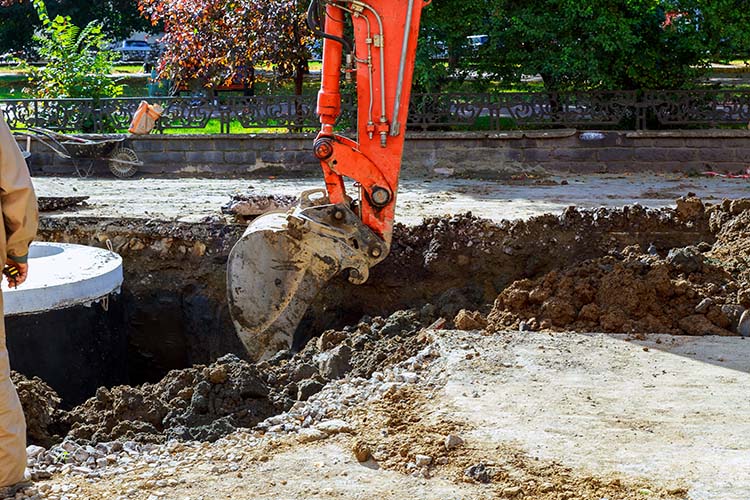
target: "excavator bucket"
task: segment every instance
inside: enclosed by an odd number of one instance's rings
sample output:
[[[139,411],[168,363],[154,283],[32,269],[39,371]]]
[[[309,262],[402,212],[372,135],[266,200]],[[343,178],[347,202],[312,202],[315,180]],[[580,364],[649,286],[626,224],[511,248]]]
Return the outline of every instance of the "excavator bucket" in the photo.
[[[382,260],[387,252],[385,243],[358,218],[354,212],[344,204],[312,204],[305,192],[302,204],[290,212],[265,214],[252,222],[230,253],[227,278],[230,312],[239,337],[251,358],[258,361],[270,358],[279,350],[291,348],[294,333],[309,305],[331,278],[344,271],[348,272],[348,280],[359,285],[366,280],[371,266]]]

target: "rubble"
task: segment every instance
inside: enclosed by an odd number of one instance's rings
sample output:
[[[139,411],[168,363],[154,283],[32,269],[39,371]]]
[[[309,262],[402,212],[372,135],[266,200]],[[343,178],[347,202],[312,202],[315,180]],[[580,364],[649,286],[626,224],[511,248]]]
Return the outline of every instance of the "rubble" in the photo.
[[[252,428],[269,417],[290,409],[298,402],[310,400],[330,382],[344,377],[369,378],[377,369],[402,361],[419,350],[418,330],[423,326],[412,312],[399,312],[386,319],[377,317],[351,328],[348,332],[327,331],[321,337],[321,341],[309,343],[301,352],[288,356],[280,355],[268,362],[252,364],[229,353],[211,364],[170,371],[160,382],[99,389],[94,397],[67,412],[59,409],[60,397],[38,378],[30,381],[18,374],[14,375],[29,422],[29,438],[31,443],[47,446],[57,443],[64,437],[85,444],[105,443],[117,440],[129,440],[142,443],[163,443],[171,439],[213,441],[243,428]],[[345,422],[333,419],[328,421],[319,420],[316,429],[324,434],[350,432],[353,428]],[[404,383],[414,382],[416,376],[407,370],[398,379]]]
[[[285,211],[290,209],[298,203],[298,199],[296,196],[282,195],[265,195],[235,194],[228,203],[221,207],[222,214],[232,215],[240,221],[246,221],[270,211]]]

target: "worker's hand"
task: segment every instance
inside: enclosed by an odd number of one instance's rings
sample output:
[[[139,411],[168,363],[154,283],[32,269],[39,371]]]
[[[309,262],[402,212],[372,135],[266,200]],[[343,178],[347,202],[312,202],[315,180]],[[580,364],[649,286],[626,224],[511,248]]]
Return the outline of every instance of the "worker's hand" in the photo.
[[[16,287],[20,285],[25,282],[28,276],[28,270],[29,268],[28,263],[20,263],[16,262],[11,259],[6,259],[6,266],[14,266],[18,269],[19,273],[13,280],[6,275],[6,279],[10,287]]]

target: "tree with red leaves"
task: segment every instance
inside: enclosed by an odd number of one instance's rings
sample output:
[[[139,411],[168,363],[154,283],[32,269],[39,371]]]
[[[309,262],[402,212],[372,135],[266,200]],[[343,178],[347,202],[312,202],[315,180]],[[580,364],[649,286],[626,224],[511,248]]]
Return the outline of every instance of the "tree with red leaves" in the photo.
[[[216,86],[237,83],[238,75],[244,75],[258,62],[256,56],[258,42],[256,8],[252,0],[139,0],[139,11],[154,24],[163,23],[165,34],[162,40],[166,48],[160,59],[159,74],[182,84],[194,80],[206,86]]]
[[[299,4],[298,0],[271,0],[264,2],[258,2],[262,5],[260,10],[262,26],[273,27],[264,33],[261,45],[264,59],[272,64],[281,79],[294,78],[295,92],[298,96],[302,93],[304,76],[308,71],[308,62],[311,56],[310,45],[315,41],[315,37],[307,26],[305,9]]]
[[[166,36],[162,39],[166,49],[160,60],[158,71],[162,77],[173,79],[178,83],[197,82],[202,86],[213,87],[224,85],[243,84],[252,87],[254,80],[254,65],[271,63],[281,78],[295,77],[295,88],[298,94],[302,92],[302,81],[310,54],[307,46],[312,36],[304,21],[304,13],[295,0],[139,0],[139,8],[142,14],[153,23],[163,23]]]

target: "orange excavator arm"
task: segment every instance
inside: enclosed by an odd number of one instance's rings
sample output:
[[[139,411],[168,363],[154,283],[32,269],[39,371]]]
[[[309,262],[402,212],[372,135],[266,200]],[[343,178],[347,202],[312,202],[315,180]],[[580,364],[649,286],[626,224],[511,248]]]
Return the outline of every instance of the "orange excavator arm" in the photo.
[[[422,0],[313,0],[311,10],[325,4],[325,21],[322,76],[317,109],[321,124],[321,130],[314,144],[314,153],[321,161],[329,198],[332,203],[343,203],[346,199],[343,177],[353,178],[359,185],[360,215],[363,222],[380,236],[389,246],[392,229],[412,80],[415,63],[417,40],[422,8],[427,4]],[[340,113],[340,71],[345,45],[341,40],[344,36],[344,18],[346,13],[351,14],[354,36],[353,53],[348,55],[356,75],[358,108],[356,142],[334,134],[334,128]]]
[[[298,325],[308,306],[335,275],[344,274],[354,285],[366,282],[370,268],[383,260],[390,248],[399,178],[421,12],[428,3],[423,0],[313,0],[307,13],[310,27],[324,38],[322,76],[317,108],[321,129],[314,143],[314,153],[320,161],[325,181],[325,189],[301,193],[299,205],[289,212],[265,214],[252,222],[230,254],[227,277],[230,310],[238,335],[252,359],[264,359],[291,345]],[[354,140],[335,134],[335,127],[341,112],[341,91],[342,67],[347,75],[355,74],[357,89],[357,136]],[[346,193],[346,178],[354,181],[358,191],[355,198]],[[347,15],[352,19],[353,43],[345,38]]]

